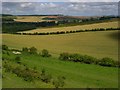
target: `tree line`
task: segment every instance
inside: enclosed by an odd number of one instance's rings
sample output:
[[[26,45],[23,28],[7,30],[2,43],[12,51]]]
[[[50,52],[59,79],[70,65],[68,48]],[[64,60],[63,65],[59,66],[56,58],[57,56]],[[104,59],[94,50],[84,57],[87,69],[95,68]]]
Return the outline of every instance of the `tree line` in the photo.
[[[64,31],[50,32],[44,32],[40,33],[42,32],[29,33],[14,33],[12,34],[25,35],[51,35],[62,34],[75,33],[82,32],[86,32],[99,31],[105,31],[116,30],[120,30],[120,28],[98,28],[94,29],[90,29],[80,30],[75,30],[71,31],[73,30],[69,31]]]
[[[16,22],[11,19],[11,20],[6,21],[2,22],[2,32],[5,33],[15,33],[16,32],[30,30],[35,29],[39,27],[43,27],[52,26],[58,25],[54,22],[56,21],[51,21],[37,22]]]

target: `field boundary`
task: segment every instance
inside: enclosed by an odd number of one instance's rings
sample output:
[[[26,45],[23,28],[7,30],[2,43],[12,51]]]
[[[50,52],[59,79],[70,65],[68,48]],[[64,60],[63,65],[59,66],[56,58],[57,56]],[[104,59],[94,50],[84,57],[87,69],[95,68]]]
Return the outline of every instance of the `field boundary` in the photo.
[[[24,35],[52,35],[63,34],[74,33],[85,32],[89,32],[102,31],[107,31],[116,30],[120,30],[120,28],[97,28],[95,29],[91,29],[81,30],[77,30],[67,31],[63,31],[49,32],[42,32],[44,33],[39,32],[29,33],[17,33],[19,32],[15,33],[11,33],[13,34]]]

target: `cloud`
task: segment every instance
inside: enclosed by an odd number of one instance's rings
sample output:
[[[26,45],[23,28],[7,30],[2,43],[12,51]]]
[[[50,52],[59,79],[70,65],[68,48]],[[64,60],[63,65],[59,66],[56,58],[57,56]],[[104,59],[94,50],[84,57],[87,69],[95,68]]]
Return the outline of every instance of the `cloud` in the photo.
[[[16,14],[58,14],[71,15],[75,15],[88,16],[92,15],[96,16],[101,15],[117,15],[118,13],[117,11],[118,7],[118,3],[114,2],[91,2],[93,3],[85,2],[38,2],[40,3],[36,2],[3,2],[3,13]]]
[[[40,7],[46,8],[50,8],[57,7],[57,5],[51,2],[49,3],[40,3]]]
[[[4,2],[119,2],[119,0],[3,0],[5,1],[1,1]]]
[[[24,8],[24,7],[28,7],[32,5],[32,3],[23,3],[19,5]]]

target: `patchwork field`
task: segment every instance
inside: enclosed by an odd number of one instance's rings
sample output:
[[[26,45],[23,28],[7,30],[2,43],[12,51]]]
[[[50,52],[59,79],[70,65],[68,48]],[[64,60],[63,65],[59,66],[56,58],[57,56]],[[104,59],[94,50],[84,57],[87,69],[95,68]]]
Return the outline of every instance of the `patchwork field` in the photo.
[[[118,27],[118,21],[114,21],[112,22],[97,23],[95,24],[81,25],[73,26],[66,27],[62,27],[48,28],[39,28],[28,31],[23,31],[24,33],[28,33],[41,32],[41,33],[46,32],[51,32],[64,31],[68,31],[81,30],[89,29],[90,31],[90,29],[101,28],[114,28]]]
[[[72,53],[76,53],[84,55],[89,55],[94,57],[99,58],[107,57],[112,58],[117,61],[118,59],[118,39],[119,41],[118,34],[119,36],[118,30],[112,30],[110,31],[99,31],[72,33],[67,34],[51,35],[27,35],[7,34],[0,34],[1,37],[2,35],[2,44],[6,45],[10,48],[18,49],[22,49],[24,47],[29,47],[27,48],[33,47],[33,46],[37,48],[38,52],[42,52],[40,50],[47,49],[52,56],[53,57],[43,57],[39,55],[29,54],[30,53],[25,54],[15,55],[9,51],[8,51],[2,55],[5,57],[9,57],[11,61],[7,60],[7,59],[3,61],[3,65],[10,65],[14,67],[16,66],[23,65],[29,68],[33,68],[36,67],[36,70],[40,72],[43,68],[49,73],[53,76],[51,82],[49,83],[42,82],[42,81],[38,79],[37,81],[36,78],[33,82],[29,82],[25,81],[22,77],[17,76],[17,74],[7,71],[9,72],[6,71],[5,66],[2,72],[4,77],[2,81],[3,83],[3,88],[51,88],[55,87],[52,82],[52,80],[56,79],[59,75],[65,77],[65,84],[63,88],[117,88],[118,86],[118,68],[116,67],[108,67],[91,64],[85,64],[78,62],[63,61],[59,59],[58,58],[59,54],[65,52]],[[101,28],[116,28],[118,27],[118,23],[117,21],[113,21],[111,22],[97,23],[95,24],[83,25],[64,27],[44,28],[39,28],[32,30],[28,31],[24,31],[25,33],[44,32],[70,31],[90,29]],[[27,18],[23,17],[19,17],[16,21],[24,22],[35,22],[41,18],[37,17],[28,16]],[[14,60],[18,55],[21,59],[20,63],[16,63]]]
[[[40,51],[43,49],[45,49],[49,50],[52,55],[57,56],[61,53],[64,52],[77,53],[90,55],[99,58],[106,57],[110,57],[116,60],[118,60],[118,31],[101,31],[99,32],[84,32],[71,34],[57,35],[39,36],[37,35],[19,35],[5,34],[1,35],[3,36],[3,44],[5,44],[12,48],[17,48],[21,49],[23,47],[30,47],[34,46],[35,47]]]

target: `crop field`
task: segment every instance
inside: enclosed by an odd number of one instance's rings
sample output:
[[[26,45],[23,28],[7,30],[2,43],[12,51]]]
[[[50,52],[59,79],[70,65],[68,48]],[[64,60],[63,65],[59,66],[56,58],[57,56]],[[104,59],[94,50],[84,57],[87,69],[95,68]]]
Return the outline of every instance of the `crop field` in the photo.
[[[19,35],[5,34],[1,35],[3,36],[3,44],[5,44],[12,48],[16,48],[21,49],[23,47],[30,47],[34,46],[35,47],[40,51],[43,49],[45,49],[49,50],[52,55],[57,56],[61,53],[63,52],[76,53],[85,54],[93,56],[98,58],[109,57],[113,58],[114,60],[118,60],[118,32],[117,30],[115,31],[106,31],[88,32],[84,32],[71,34],[57,35],[39,36],[37,35]]]
[[[64,31],[68,31],[81,30],[89,29],[90,31],[90,29],[103,28],[114,28],[118,27],[118,21],[114,21],[112,22],[108,22],[100,23],[85,25],[81,25],[73,26],[65,27],[61,27],[47,28],[39,28],[28,31],[23,31],[24,33],[28,33],[41,32],[41,33],[46,32],[51,32]]]
[[[46,20],[42,20],[42,18],[45,18],[46,16],[17,16],[17,19],[14,19],[15,21],[17,21],[17,22],[42,22],[42,21],[46,21]],[[48,20],[47,21],[48,21]]]

